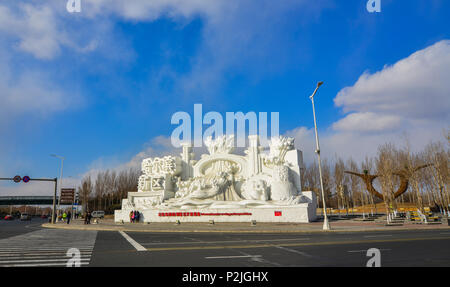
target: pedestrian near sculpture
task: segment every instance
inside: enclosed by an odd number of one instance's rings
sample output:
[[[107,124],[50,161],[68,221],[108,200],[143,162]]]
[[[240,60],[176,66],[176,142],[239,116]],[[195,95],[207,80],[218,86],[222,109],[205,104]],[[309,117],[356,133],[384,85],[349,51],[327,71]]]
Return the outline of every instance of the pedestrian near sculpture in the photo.
[[[139,222],[140,216],[140,215],[139,211],[135,211],[135,218],[136,222]]]

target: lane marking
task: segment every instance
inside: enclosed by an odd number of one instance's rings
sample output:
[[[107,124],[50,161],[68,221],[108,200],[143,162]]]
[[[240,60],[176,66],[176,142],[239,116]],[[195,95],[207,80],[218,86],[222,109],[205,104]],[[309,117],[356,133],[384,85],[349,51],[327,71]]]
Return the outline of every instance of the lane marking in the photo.
[[[69,247],[62,247],[64,248],[57,247],[53,248],[41,247],[27,246],[29,247],[21,248],[1,248],[0,251],[22,251],[20,250],[28,251],[32,250],[51,251],[66,251],[72,248],[76,248],[81,251],[86,251],[94,249],[92,248],[79,248],[75,246]]]
[[[251,242],[268,242],[289,241],[297,241],[310,240],[310,238],[294,238],[290,239],[271,239],[263,240],[265,239],[257,240],[235,240],[215,241],[208,241],[188,242],[172,242],[164,243],[158,242],[146,243],[142,243],[142,245],[185,245],[203,243],[207,244],[222,243],[230,243]]]
[[[313,257],[313,256],[304,252],[297,250],[285,247],[279,246],[275,246],[276,248],[290,252],[294,253],[299,254],[306,257]]]
[[[64,258],[60,259],[41,259],[37,260],[33,259],[27,260],[16,260],[0,261],[0,264],[7,263],[29,263],[48,262],[54,262],[63,261],[67,262],[68,260],[68,258]],[[80,258],[81,262],[82,261],[90,260],[90,258]]]
[[[30,247],[26,248],[2,248],[1,247],[0,252],[5,252],[12,251],[10,252],[23,251],[44,251],[42,252],[49,251],[66,251],[70,249],[71,248],[76,248],[81,251],[89,251],[94,249],[92,248],[79,248],[75,247],[65,248],[67,247],[61,248],[47,248],[33,247]]]
[[[393,242],[423,241],[426,240],[443,240],[450,239],[450,237],[430,237],[428,238],[415,238],[393,239],[381,239],[367,240],[345,241],[339,242],[335,241],[321,242],[297,243],[293,243],[277,244],[280,246],[286,247],[295,246],[312,246],[335,245],[360,244],[374,243]],[[259,248],[276,247],[277,245],[269,244],[254,244],[252,245],[234,245],[212,246],[203,246],[181,247],[171,247],[149,248],[146,250],[150,251],[166,251],[189,250],[228,249],[238,249]]]
[[[205,259],[224,259],[241,258],[251,258],[262,257],[262,255],[243,255],[239,256],[217,256],[209,257],[205,257]]]
[[[272,262],[268,260],[264,259],[261,255],[261,257],[253,257],[249,259],[252,261],[253,261],[261,263],[270,264],[276,266],[280,266],[280,264],[276,262]],[[250,254],[244,252],[239,250],[236,250],[238,253],[249,256]]]
[[[129,236],[129,235],[122,231],[119,231],[120,234],[138,251],[147,251],[147,249],[141,245]]]
[[[377,237],[390,237],[394,235],[390,235],[388,234],[386,235],[370,235],[362,236],[366,238]]]
[[[367,252],[367,250],[351,250],[346,252],[353,253],[359,252],[357,253],[363,252]],[[381,251],[389,251],[393,249],[391,249],[378,249]]]
[[[18,256],[8,257],[3,258],[0,260],[0,264],[2,264],[9,260],[34,260],[41,259],[44,261],[51,261],[55,259],[67,260],[71,259],[68,257],[64,257],[61,255],[59,256],[34,256],[16,257]],[[80,256],[81,260],[90,260],[91,258],[91,256]]]
[[[36,255],[49,255],[66,254],[67,252],[67,250],[63,250],[65,251],[50,251],[46,252],[34,251],[16,252],[15,251],[5,252],[0,252],[0,258],[6,256],[14,254],[18,256],[31,255],[31,254]],[[84,255],[85,254],[90,254],[93,252],[91,251],[80,251],[80,254]]]
[[[203,241],[195,238],[187,237],[183,237],[185,238],[196,242],[196,243],[200,243]]]
[[[37,253],[31,252],[29,253],[5,253],[0,255],[0,259],[6,257],[11,257],[12,255],[17,256],[23,256],[21,257],[30,256],[42,256],[53,255],[51,256],[65,255],[66,253],[67,252],[53,253]],[[80,255],[85,256],[90,255],[93,253],[91,252],[81,252]]]
[[[67,263],[41,263],[43,264],[37,263],[39,264],[21,264],[3,265],[0,266],[4,267],[32,267],[49,266],[67,266]],[[80,262],[80,265],[89,265],[89,262]]]

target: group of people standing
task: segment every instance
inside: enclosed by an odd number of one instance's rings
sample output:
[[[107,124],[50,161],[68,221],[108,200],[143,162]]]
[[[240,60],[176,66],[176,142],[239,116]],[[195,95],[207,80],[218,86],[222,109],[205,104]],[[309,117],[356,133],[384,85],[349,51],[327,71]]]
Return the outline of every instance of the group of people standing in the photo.
[[[71,212],[70,211],[66,213],[65,211],[62,215],[62,218],[63,222],[66,222],[67,219],[67,224],[69,224],[72,216]]]
[[[84,218],[84,224],[90,224],[90,223],[92,216],[90,212],[86,212]]]
[[[139,222],[140,215],[139,211],[130,211],[130,222],[132,223]]]
[[[74,219],[78,219],[79,215],[79,214],[75,212],[73,215],[70,211],[65,211],[61,214],[60,212],[57,218],[57,221],[67,222],[65,223],[70,224],[70,222],[73,216]],[[51,218],[48,220],[51,221]]]

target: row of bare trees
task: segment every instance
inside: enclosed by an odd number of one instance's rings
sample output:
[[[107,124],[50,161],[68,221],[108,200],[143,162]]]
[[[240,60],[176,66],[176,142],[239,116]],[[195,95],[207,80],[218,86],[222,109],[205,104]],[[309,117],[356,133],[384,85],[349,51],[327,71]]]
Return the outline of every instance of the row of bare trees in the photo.
[[[121,204],[121,200],[127,196],[127,192],[133,191],[137,191],[137,184],[140,173],[139,169],[133,168],[120,171],[111,170],[101,171],[94,177],[88,175],[83,178],[78,190],[81,202],[82,202],[84,211],[103,210],[108,213],[112,213]]]
[[[422,210],[426,206],[434,207],[444,214],[449,213],[450,193],[449,189],[450,175],[449,161],[450,157],[450,139],[447,135],[447,143],[438,142],[429,144],[422,150],[418,152],[412,152],[408,144],[400,148],[390,143],[382,145],[378,148],[377,155],[371,158],[367,157],[359,164],[352,159],[344,160],[338,157],[331,161],[324,159],[322,165],[324,191],[327,202],[327,206],[342,209],[350,209],[354,207],[372,205],[376,208],[375,204],[383,201],[368,192],[365,184],[360,177],[345,173],[345,171],[370,174],[379,176],[374,180],[374,187],[383,197],[385,210],[390,213],[397,209],[398,203],[409,203]],[[318,166],[316,162],[307,165],[302,175],[303,190],[312,190],[318,195],[319,205],[322,206]],[[407,191],[395,199],[394,194],[398,190],[402,178],[409,178]]]

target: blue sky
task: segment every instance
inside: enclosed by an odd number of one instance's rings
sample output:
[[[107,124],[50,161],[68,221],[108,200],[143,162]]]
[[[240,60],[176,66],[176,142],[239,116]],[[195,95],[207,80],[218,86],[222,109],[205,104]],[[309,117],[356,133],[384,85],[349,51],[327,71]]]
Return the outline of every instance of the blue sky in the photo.
[[[168,139],[175,126],[170,124],[171,115],[179,110],[193,114],[194,103],[203,103],[203,111],[232,112],[280,112],[280,133],[296,137],[296,146],[304,151],[306,161],[313,157],[312,111],[309,97],[319,80],[324,81],[316,100],[316,106],[322,150],[330,158],[336,154],[357,159],[376,153],[377,144],[396,140],[406,133],[416,149],[422,147],[431,140],[442,140],[442,130],[449,127],[450,89],[448,78],[450,71],[450,2],[445,0],[381,0],[382,13],[367,13],[366,0],[206,1],[157,0],[153,1],[82,0],[82,13],[67,13],[65,0],[35,1],[12,1],[0,0],[0,71],[4,77],[0,81],[0,176],[28,175],[32,177],[56,177],[59,173],[59,161],[48,155],[55,153],[66,157],[64,169],[67,185],[75,185],[84,174],[97,169],[136,165],[143,156],[151,156],[171,150]],[[26,194],[38,189],[45,194],[48,187],[1,184],[0,194]]]

